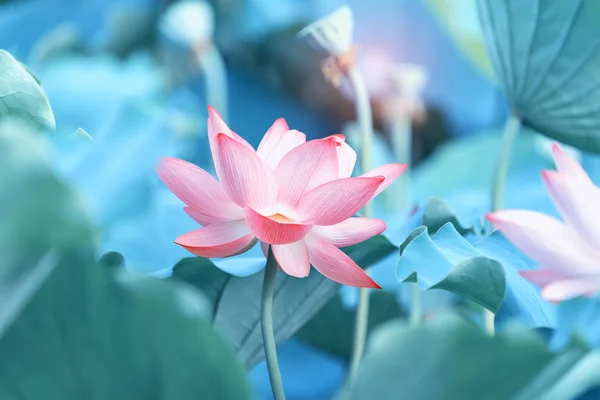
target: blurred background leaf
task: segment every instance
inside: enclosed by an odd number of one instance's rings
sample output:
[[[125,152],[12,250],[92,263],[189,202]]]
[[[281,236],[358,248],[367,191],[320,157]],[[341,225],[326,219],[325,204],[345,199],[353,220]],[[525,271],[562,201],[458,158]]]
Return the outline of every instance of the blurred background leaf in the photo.
[[[597,50],[600,43],[600,25],[596,23],[600,15],[600,3],[594,0],[577,0],[565,2],[530,0],[478,0],[479,11],[487,48],[498,79],[507,97],[511,112],[527,125],[552,138],[585,151],[600,153],[600,91],[595,83],[600,64],[600,54]]]
[[[250,399],[250,391],[245,373],[229,346],[215,332],[206,316],[208,310],[205,298],[191,286],[130,275],[124,270],[110,270],[96,266],[92,230],[78,197],[53,174],[40,139],[21,124],[4,124],[0,128],[0,204],[0,251],[3,255],[0,265],[0,287],[11,289],[3,292],[3,307],[0,346],[0,398],[5,399],[145,398],[152,399],[193,399],[200,395],[208,399]],[[31,280],[15,278],[39,273],[40,263],[52,263],[24,297],[22,288]],[[19,311],[6,320],[5,308]]]
[[[21,118],[27,122],[32,122],[37,126],[44,128],[55,129],[55,120],[48,100],[44,91],[40,86],[37,78],[8,52],[4,50],[0,50],[0,89],[0,118],[4,119],[11,116]]]
[[[424,322],[421,326],[412,329],[401,322],[390,322],[380,328],[372,337],[355,381],[351,385],[343,399],[349,400],[374,398],[382,400],[404,398],[428,400],[448,398],[504,400],[512,397],[551,361],[554,356],[534,333],[520,328],[513,329],[495,337],[490,337],[479,329],[456,316],[443,315]]]
[[[354,335],[355,311],[344,306],[341,296],[336,295],[312,318],[297,332],[296,337],[308,344],[342,359],[346,361],[350,360]],[[371,292],[369,310],[368,331],[372,332],[374,328],[387,321],[398,318],[404,315],[398,304],[395,294],[379,290]]]

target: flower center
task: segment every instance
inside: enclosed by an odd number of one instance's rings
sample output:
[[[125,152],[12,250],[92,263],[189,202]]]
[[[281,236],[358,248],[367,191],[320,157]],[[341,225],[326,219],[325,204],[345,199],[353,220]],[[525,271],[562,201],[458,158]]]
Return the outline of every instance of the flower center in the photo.
[[[280,213],[277,213],[267,217],[270,218],[270,219],[280,223],[293,223],[294,221],[286,216]]]

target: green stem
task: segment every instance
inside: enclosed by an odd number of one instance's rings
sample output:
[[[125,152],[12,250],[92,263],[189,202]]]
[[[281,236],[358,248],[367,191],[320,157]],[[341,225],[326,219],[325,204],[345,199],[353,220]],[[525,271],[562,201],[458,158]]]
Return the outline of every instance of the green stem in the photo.
[[[491,196],[491,207],[492,211],[496,211],[502,209],[504,205],[505,187],[509,169],[511,152],[521,127],[521,120],[512,113],[507,119],[504,130],[501,150],[496,169],[493,181]],[[483,309],[484,328],[486,332],[491,335],[495,334],[494,320],[495,316],[490,310]]]
[[[489,310],[485,308],[483,308],[484,329],[489,335],[494,336],[495,334],[495,314]]]
[[[261,321],[263,341],[268,371],[274,400],[285,400],[285,396],[276,351],[276,344],[274,335],[272,315],[274,291],[278,266],[273,254],[270,246],[264,275],[263,287],[261,301]]]
[[[507,120],[505,125],[501,150],[494,177],[491,196],[492,198],[492,211],[502,210],[504,202],[505,186],[508,174],[511,152],[516,138],[519,132],[521,125],[521,119],[511,114]]]
[[[356,67],[352,67],[348,72],[348,78],[352,87],[355,97],[355,105],[357,118],[361,136],[361,169],[362,173],[368,172],[371,168],[372,140],[373,133],[372,122],[372,115],[369,97],[364,81],[359,71]],[[349,376],[350,381],[355,377],[364,352],[365,344],[367,335],[369,306],[370,299],[369,294],[369,290],[365,288],[360,288],[359,293],[354,330],[353,352],[350,363]],[[372,203],[367,203],[363,210],[363,215],[369,218],[372,214]]]
[[[410,317],[410,322],[411,326],[418,326],[420,323],[422,318],[421,295],[421,291],[417,283],[411,283],[411,294]]]

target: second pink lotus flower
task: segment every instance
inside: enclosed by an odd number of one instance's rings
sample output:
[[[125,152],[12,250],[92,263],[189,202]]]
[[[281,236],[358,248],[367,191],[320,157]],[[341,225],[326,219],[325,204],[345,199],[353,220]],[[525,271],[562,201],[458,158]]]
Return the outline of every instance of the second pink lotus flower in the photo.
[[[349,286],[379,288],[377,284],[349,257],[337,248],[357,244],[383,232],[386,226],[383,221],[370,218],[353,217],[365,204],[391,184],[407,167],[402,164],[386,164],[358,177],[351,177],[357,155],[345,142],[344,135],[333,135],[323,139],[308,141],[303,133],[290,129],[283,119],[277,120],[265,135],[256,151],[241,137],[229,129],[216,111],[209,106],[208,135],[218,180],[194,164],[175,158],[164,158],[156,169],[163,182],[186,204],[185,211],[203,227],[178,237],[175,242],[197,256],[212,258],[221,258],[243,253],[260,241],[264,251],[271,245],[273,254],[282,270],[291,276],[304,277],[309,274],[311,264],[326,277]]]
[[[565,222],[535,211],[519,210],[504,210],[488,214],[487,219],[494,225],[512,242],[527,255],[541,265],[541,269],[529,271],[520,271],[521,275],[536,285],[543,287],[542,296],[549,301],[557,302],[582,295],[593,295],[600,287],[600,188],[596,187],[578,162],[568,156],[558,144],[553,144],[553,154],[558,171],[546,171],[542,173],[544,182],[554,204]]]

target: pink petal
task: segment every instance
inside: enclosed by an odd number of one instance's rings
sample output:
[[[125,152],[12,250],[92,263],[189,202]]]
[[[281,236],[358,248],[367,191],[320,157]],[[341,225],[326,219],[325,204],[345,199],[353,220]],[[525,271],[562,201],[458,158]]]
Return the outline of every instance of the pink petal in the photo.
[[[245,140],[231,130],[223,120],[219,113],[210,105],[208,107],[208,112],[207,129],[210,149],[215,165],[220,164],[218,148],[216,138],[217,134],[224,134],[245,146],[253,150],[252,146]]]
[[[385,179],[374,194],[373,197],[377,196],[379,194],[393,183],[402,173],[406,169],[407,165],[406,164],[393,163],[389,164],[386,164],[376,168],[366,173],[361,175],[360,177],[366,177],[383,176]]]
[[[558,281],[551,283],[544,287],[541,293],[542,297],[547,300],[553,302],[559,302],[581,296],[593,296],[599,288],[598,278],[593,279],[575,279]]]
[[[254,237],[244,219],[208,225],[204,227],[187,233],[177,238],[175,242],[197,256],[209,258],[226,257],[237,254],[241,251],[249,246],[253,241]]]
[[[340,179],[325,183],[313,189],[302,196],[296,208],[298,214],[303,216],[306,220],[310,220],[314,221],[315,225],[321,225],[325,226],[338,224],[352,216],[359,210],[372,198],[374,193],[384,180],[382,176],[368,178],[360,177]]]
[[[560,221],[539,212],[520,210],[505,210],[487,214],[486,218],[503,233],[505,237],[528,256],[542,265],[557,272],[569,275],[588,275],[598,272],[598,254],[581,239],[574,230]]]
[[[330,136],[335,140],[337,147],[336,147],[338,159],[338,178],[346,178],[351,176],[356,162],[357,157],[356,153],[345,141],[345,136],[341,134],[338,134]]]
[[[272,125],[268,130],[261,141],[258,147],[257,152],[261,157],[269,153],[279,142],[285,133],[289,131],[289,127],[287,123],[284,118],[278,118]]]
[[[288,130],[283,136],[277,145],[267,154],[263,157],[261,156],[270,167],[275,170],[285,155],[295,148],[305,143],[306,141],[306,135],[303,133],[296,130]]]
[[[312,231],[328,241],[336,247],[345,247],[360,243],[372,237],[381,233],[385,230],[386,226],[385,222],[377,219],[369,218],[353,217],[334,225],[328,226],[315,226]]]
[[[221,218],[208,215],[191,207],[187,206],[184,208],[184,212],[201,225],[207,225],[216,223],[223,222],[230,220],[230,219]],[[243,209],[242,211],[242,218],[243,216]],[[239,220],[239,217],[235,218]]]
[[[590,181],[589,176],[577,161],[569,156],[562,148],[559,144],[555,142],[552,146],[552,151],[555,163],[557,168],[559,172],[569,175],[573,177],[578,177],[584,179],[582,180]]]
[[[308,276],[310,269],[309,255],[306,243],[302,240],[293,243],[281,245],[273,245],[272,248],[273,254],[279,265],[286,274],[300,278]]]
[[[275,171],[276,176],[279,187],[279,200],[284,204],[293,207],[304,193],[322,183],[336,179],[338,175],[338,163],[335,138],[308,141],[288,152],[281,160]]]
[[[254,150],[248,148],[238,142],[223,134],[218,134],[216,139],[219,150],[220,163],[215,166],[222,185],[229,197],[239,205],[260,208],[268,206],[275,202],[277,197],[277,189],[274,172],[256,155]]]
[[[208,112],[209,116],[207,121],[208,135],[211,142],[211,151],[212,149],[212,142],[219,133],[224,134],[233,139],[237,141],[247,147],[253,149],[251,145],[244,139],[229,128],[220,115],[213,107],[209,105],[208,108]]]
[[[542,175],[547,190],[551,197],[554,204],[567,224],[569,224],[586,240],[593,246],[600,244],[600,189],[593,184],[590,180],[583,180],[572,175],[554,171],[543,171]]]
[[[352,259],[332,244],[317,235],[311,234],[306,236],[305,241],[308,247],[310,262],[319,272],[328,278],[342,284],[355,287],[372,288],[381,288],[378,284],[373,281]]]
[[[185,203],[205,215],[208,219],[212,218],[224,220],[238,219],[243,217],[243,210],[231,200],[217,180],[208,173],[192,163],[176,158],[162,158],[156,169],[159,177],[174,194]]]
[[[561,280],[569,279],[571,277],[565,274],[554,271],[549,269],[542,268],[535,270],[522,270],[518,272],[524,278],[535,285],[539,287],[543,287],[553,282]]]
[[[312,223],[307,223],[292,221],[280,215],[265,216],[257,212],[248,206],[245,210],[245,218],[254,235],[261,241],[271,244],[289,244],[301,240],[312,227]]]

